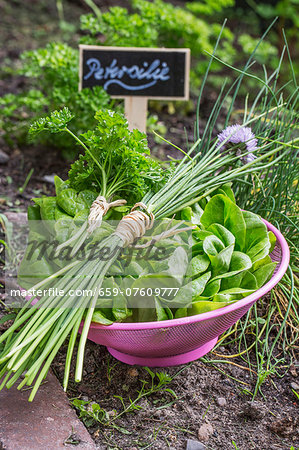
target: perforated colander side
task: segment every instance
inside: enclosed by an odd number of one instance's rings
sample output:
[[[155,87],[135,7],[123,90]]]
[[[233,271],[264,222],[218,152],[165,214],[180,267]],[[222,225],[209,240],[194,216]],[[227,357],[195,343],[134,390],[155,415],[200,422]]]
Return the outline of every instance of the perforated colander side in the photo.
[[[216,318],[211,318],[204,321],[190,323],[164,328],[132,330],[105,330],[97,329],[90,330],[89,339],[106,346],[111,347],[121,352],[137,356],[160,357],[176,355],[194,350],[220,335],[248,311],[251,305],[247,305],[237,310]]]
[[[289,252],[287,244],[280,232],[272,225],[264,221],[269,229],[276,235],[277,241],[274,249],[270,256],[272,260],[278,263],[271,279],[266,285],[244,299],[223,308],[194,316],[184,318],[158,322],[138,323],[116,323],[110,326],[102,326],[98,324],[92,324],[88,337],[95,342],[114,349],[125,354],[143,357],[164,357],[178,355],[194,350],[214,339],[229,328],[246,313],[257,300],[271,290],[284,274],[287,268],[289,260]]]

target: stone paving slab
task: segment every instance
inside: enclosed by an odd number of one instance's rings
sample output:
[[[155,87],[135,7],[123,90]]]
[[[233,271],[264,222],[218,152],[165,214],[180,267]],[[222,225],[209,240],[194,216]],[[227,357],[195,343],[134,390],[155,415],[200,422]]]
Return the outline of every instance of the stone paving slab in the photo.
[[[27,402],[31,391],[18,391],[15,386],[8,390],[5,387],[0,393],[0,450],[54,450],[67,447],[90,450],[96,447],[87,430],[78,418],[74,410],[70,407],[69,402],[58,381],[54,374],[50,371],[47,377],[47,382],[40,387],[32,403]],[[26,224],[27,220],[27,213],[14,213],[6,212],[5,214],[9,221],[21,225]],[[71,441],[71,435],[74,442],[79,441],[79,445],[73,445],[67,442]]]
[[[27,221],[27,213],[25,212],[21,212],[17,213],[15,212],[5,211],[4,214],[7,218],[9,222],[11,222],[15,223],[19,225],[26,225]]]
[[[87,430],[77,417],[75,412],[70,406],[66,395],[63,391],[57,379],[52,372],[49,372],[46,383],[41,386],[33,402],[29,404],[28,399],[30,391],[18,391],[14,385],[10,390],[4,388],[0,393],[0,449],[11,450],[54,450],[67,447],[77,449],[95,449],[96,447]],[[73,445],[65,442],[73,435],[73,439],[81,442],[77,445]]]

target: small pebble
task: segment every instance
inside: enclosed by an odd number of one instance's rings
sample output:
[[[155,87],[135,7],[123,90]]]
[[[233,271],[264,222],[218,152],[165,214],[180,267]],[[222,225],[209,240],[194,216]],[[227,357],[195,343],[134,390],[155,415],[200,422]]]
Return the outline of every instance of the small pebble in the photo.
[[[52,175],[47,175],[43,176],[43,180],[51,184],[55,184],[55,179],[54,181],[55,174],[50,174]]]
[[[201,442],[189,439],[188,438],[187,443],[186,450],[205,450],[206,448],[207,447],[203,444]]]
[[[89,398],[87,396],[83,396],[82,395],[81,400],[85,401],[89,401]]]
[[[289,369],[290,372],[293,377],[297,377],[298,375],[296,369],[296,367],[292,364]]]
[[[226,406],[227,402],[225,398],[224,397],[220,397],[216,399],[216,402],[218,406],[222,407]]]
[[[137,369],[134,367],[128,369],[127,373],[129,377],[134,378],[138,377],[139,373]]]
[[[204,423],[199,429],[197,434],[200,441],[206,442],[208,441],[210,436],[213,432],[213,428],[211,424],[209,423]]]
[[[87,405],[86,406],[87,411],[92,412],[93,410],[93,405],[97,403],[93,401],[91,402]]]
[[[273,421],[269,426],[270,429],[273,433],[278,434],[282,436],[289,436],[296,433],[297,425],[297,418],[293,417],[284,417],[284,418]]]
[[[242,411],[242,415],[249,418],[250,419],[255,420],[262,419],[265,415],[265,409],[264,405],[260,402],[256,401],[248,401],[243,407]]]
[[[292,381],[290,385],[293,390],[298,391],[299,389],[299,385],[297,383],[293,382]]]
[[[8,162],[9,158],[9,157],[6,153],[1,150],[0,151],[0,164],[6,164]]]
[[[164,410],[156,410],[153,415],[153,416],[155,419],[159,419],[161,420],[165,417],[165,413]]]

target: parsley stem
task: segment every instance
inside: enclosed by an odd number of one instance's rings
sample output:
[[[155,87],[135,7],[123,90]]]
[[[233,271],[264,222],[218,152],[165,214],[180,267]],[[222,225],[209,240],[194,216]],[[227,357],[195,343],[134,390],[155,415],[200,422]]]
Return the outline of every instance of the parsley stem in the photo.
[[[90,150],[68,127],[64,127],[65,131],[69,133],[85,150],[91,157],[99,168],[101,172],[102,176],[102,194],[105,198],[106,195],[107,185],[107,178],[106,173],[104,169],[97,159],[94,156]]]

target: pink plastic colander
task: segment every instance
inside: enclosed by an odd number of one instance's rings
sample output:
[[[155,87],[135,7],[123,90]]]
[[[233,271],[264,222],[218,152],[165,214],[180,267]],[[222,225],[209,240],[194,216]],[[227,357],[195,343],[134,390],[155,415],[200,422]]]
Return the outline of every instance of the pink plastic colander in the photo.
[[[264,219],[267,228],[275,234],[277,241],[274,249],[270,256],[272,260],[278,263],[271,279],[260,289],[243,299],[231,305],[212,311],[189,317],[157,322],[133,323],[115,323],[108,327],[92,322],[88,338],[96,343],[106,346],[111,354],[120,361],[132,365],[136,364],[152,367],[163,367],[182,364],[195,360],[209,352],[215,345],[219,336],[243,316],[256,301],[270,291],[280,280],[286,272],[289,262],[289,249],[286,241],[278,229]]]

